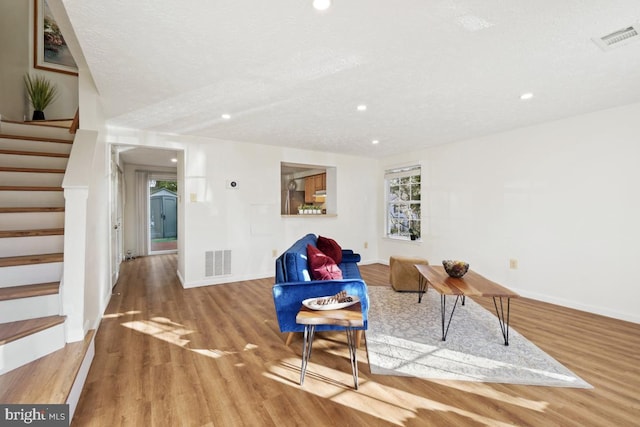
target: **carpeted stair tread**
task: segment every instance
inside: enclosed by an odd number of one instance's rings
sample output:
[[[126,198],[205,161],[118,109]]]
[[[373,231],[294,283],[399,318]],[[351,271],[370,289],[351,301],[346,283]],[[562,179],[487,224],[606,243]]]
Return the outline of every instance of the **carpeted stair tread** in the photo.
[[[0,324],[0,346],[8,343],[39,332],[62,323],[65,321],[65,316],[55,316],[50,316],[32,319],[18,321]]]
[[[25,265],[38,264],[61,262],[63,261],[63,253],[53,253],[49,254],[26,255],[22,256],[8,257],[0,258],[0,267],[5,267]]]
[[[22,230],[8,230],[4,231],[0,230],[0,238],[23,237],[36,237],[45,236],[64,235],[64,228],[51,228],[49,229],[44,229]]]
[[[60,282],[51,282],[47,283],[44,283],[0,288],[0,301],[5,301],[15,299],[26,298],[56,294],[59,292]]]

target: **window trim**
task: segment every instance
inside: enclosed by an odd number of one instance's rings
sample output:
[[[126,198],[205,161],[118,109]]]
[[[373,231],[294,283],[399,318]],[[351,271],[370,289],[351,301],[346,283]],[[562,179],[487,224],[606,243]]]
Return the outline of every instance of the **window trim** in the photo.
[[[384,211],[385,215],[384,224],[384,237],[398,241],[407,241],[420,242],[422,234],[422,181],[422,164],[414,164],[406,166],[393,168],[385,170],[384,175],[385,194],[384,199],[385,206]],[[390,180],[399,178],[410,177],[413,176],[420,176],[420,194],[421,196],[419,201],[414,201],[402,202],[407,205],[420,205],[420,216],[418,219],[420,222],[420,230],[418,238],[415,240],[411,240],[410,236],[403,236],[390,233],[389,217],[390,195]]]

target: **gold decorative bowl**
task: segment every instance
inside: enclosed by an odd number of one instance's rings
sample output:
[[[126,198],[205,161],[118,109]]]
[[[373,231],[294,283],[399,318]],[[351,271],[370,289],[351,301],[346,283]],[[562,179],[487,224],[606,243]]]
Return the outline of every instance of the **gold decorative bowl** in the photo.
[[[447,274],[451,277],[456,278],[460,278],[464,276],[468,270],[469,266],[467,262],[455,260],[443,260],[442,263]]]

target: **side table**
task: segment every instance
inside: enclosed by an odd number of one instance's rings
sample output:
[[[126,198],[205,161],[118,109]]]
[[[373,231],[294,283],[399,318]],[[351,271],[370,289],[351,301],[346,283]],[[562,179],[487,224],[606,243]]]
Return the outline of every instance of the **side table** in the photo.
[[[346,331],[355,389],[358,389],[357,349],[356,344],[356,328],[364,326],[360,301],[351,306],[342,309],[334,310],[312,310],[304,306],[302,306],[296,317],[296,322],[305,326],[304,333],[302,357],[300,380],[300,385],[303,385],[307,366],[311,355],[312,345],[316,326],[321,325],[331,325],[344,326]]]

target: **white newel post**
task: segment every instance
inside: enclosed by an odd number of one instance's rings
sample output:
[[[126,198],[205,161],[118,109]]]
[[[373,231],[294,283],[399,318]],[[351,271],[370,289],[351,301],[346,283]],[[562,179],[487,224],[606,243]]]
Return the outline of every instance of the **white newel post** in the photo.
[[[64,192],[65,202],[65,221],[63,279],[62,290],[63,314],[67,317],[65,321],[67,342],[81,341],[85,337],[84,321],[86,244],[86,230],[88,187],[81,188],[65,188]]]

